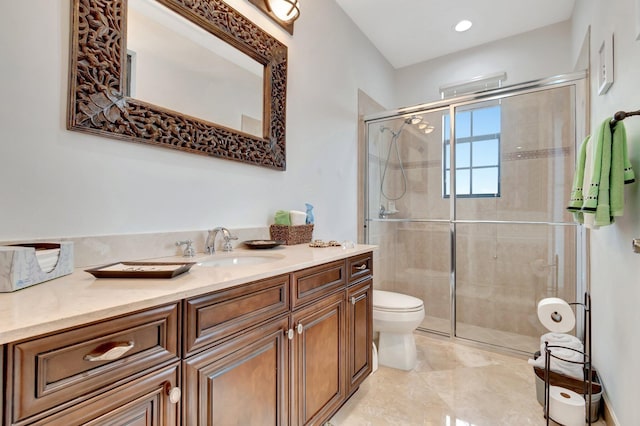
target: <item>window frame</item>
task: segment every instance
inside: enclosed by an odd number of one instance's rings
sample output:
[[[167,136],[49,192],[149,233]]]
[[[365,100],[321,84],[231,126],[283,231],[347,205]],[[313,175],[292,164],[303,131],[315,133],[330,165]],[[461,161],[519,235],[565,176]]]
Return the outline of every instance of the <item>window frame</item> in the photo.
[[[456,194],[456,198],[497,198],[501,197],[501,172],[502,168],[500,152],[501,152],[501,132],[478,135],[473,135],[473,119],[475,111],[487,108],[493,108],[501,105],[486,106],[478,108],[470,108],[459,112],[470,112],[470,136],[459,138],[456,137],[456,144],[469,143],[469,166],[463,167],[455,167],[456,174],[460,170],[469,170],[469,194]],[[482,169],[497,169],[497,193],[473,193],[473,171]],[[489,140],[496,140],[498,145],[498,154],[496,164],[491,165],[473,166],[473,159],[474,145]],[[446,132],[443,132],[442,185],[442,194],[443,198],[450,198],[450,180],[447,182],[447,173],[450,179],[453,162],[449,157],[449,167],[446,166],[446,159],[447,153],[450,153],[451,135],[449,131],[449,137],[445,139]],[[449,114],[443,114],[443,129],[450,118]],[[456,190],[459,185],[456,184]]]

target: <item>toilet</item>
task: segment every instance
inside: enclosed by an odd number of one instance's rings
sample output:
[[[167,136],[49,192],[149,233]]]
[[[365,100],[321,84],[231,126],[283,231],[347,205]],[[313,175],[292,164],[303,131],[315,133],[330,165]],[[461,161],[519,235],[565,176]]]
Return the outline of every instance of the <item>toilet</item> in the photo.
[[[423,301],[415,297],[399,293],[379,290],[373,290],[373,331],[379,333],[379,342],[377,347],[379,364],[390,367],[405,370],[412,370],[416,364],[416,347],[413,332],[421,323],[424,318],[425,313]]]

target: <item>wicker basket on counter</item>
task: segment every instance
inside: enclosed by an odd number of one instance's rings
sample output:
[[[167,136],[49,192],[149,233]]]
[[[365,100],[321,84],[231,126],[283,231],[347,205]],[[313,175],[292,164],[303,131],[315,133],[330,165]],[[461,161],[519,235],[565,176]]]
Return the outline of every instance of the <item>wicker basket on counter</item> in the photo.
[[[294,226],[284,225],[270,225],[270,235],[272,240],[283,241],[287,245],[291,245],[307,243],[311,242],[314,224],[310,224]]]

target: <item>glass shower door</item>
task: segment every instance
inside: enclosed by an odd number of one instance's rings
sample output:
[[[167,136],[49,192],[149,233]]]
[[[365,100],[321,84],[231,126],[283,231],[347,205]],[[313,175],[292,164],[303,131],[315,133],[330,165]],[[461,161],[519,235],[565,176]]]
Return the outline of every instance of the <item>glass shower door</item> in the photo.
[[[368,137],[368,178],[366,223],[368,242],[379,246],[376,271],[376,288],[408,294],[423,300],[426,313],[422,328],[448,335],[451,329],[451,307],[450,274],[451,265],[450,212],[450,202],[442,196],[444,115],[449,111],[446,107],[425,112],[417,112],[410,116],[398,117],[368,123],[367,133]]]
[[[540,336],[546,332],[537,319],[537,301],[545,297],[559,297],[572,302],[576,297],[576,228],[565,208],[572,181],[573,166],[575,162],[575,89],[571,85],[505,97],[498,101],[478,102],[455,106],[455,220],[455,333],[458,337],[527,352],[538,350]]]

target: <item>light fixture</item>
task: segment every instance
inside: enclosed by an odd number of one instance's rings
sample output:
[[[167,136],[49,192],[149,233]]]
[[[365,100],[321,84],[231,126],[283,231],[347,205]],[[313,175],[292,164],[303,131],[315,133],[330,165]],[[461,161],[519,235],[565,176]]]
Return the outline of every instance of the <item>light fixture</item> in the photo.
[[[499,72],[491,74],[483,75],[474,77],[468,80],[447,84],[440,86],[441,99],[473,93],[502,87],[502,83],[508,78],[506,72]]]
[[[429,134],[433,132],[435,128],[435,127],[431,125],[430,125],[423,129],[423,131],[425,134]]]
[[[406,120],[406,121],[411,124],[417,124],[423,121],[423,120],[422,116],[413,115]]]
[[[470,21],[465,19],[460,21],[454,26],[455,31],[460,32],[464,32],[468,30],[472,27],[473,23]]]
[[[294,21],[298,18],[300,13],[299,6],[299,0],[266,0],[267,5],[273,14],[280,20],[286,23],[290,23]]]
[[[293,35],[293,27],[294,21],[300,16],[299,0],[249,0],[253,5],[257,7],[274,21],[288,32]]]

